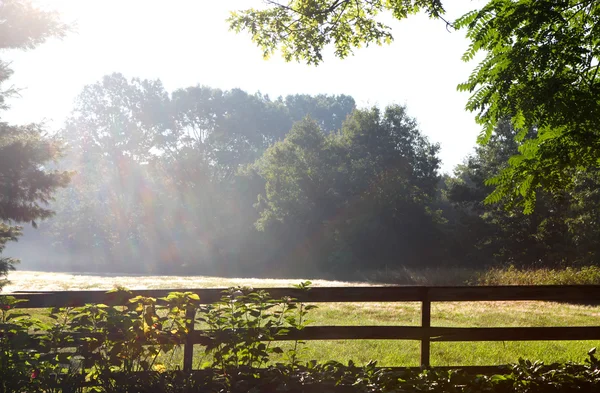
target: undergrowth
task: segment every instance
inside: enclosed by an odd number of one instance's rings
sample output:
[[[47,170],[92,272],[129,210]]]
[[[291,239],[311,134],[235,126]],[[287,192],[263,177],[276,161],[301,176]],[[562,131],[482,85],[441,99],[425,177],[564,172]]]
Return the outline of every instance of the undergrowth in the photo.
[[[366,273],[360,275],[366,280],[374,283],[406,285],[445,286],[480,285],[600,285],[600,267],[592,266],[557,268],[517,268],[511,265],[507,267],[494,267],[482,269],[463,268],[459,267],[415,268],[404,267],[389,269]]]
[[[114,290],[119,306],[91,304],[82,307],[50,309],[44,319],[35,318],[23,311],[19,300],[10,296],[0,296],[0,393],[68,393],[223,392],[333,392],[364,393],[368,392],[495,393],[600,392],[600,363],[591,349],[585,363],[546,364],[521,359],[504,373],[495,375],[472,375],[459,370],[450,371],[438,369],[420,371],[379,368],[374,360],[364,366],[333,361],[320,362],[303,358],[303,342],[296,340],[293,345],[280,346],[277,339],[293,330],[302,330],[309,322],[308,317],[313,307],[290,298],[272,299],[267,292],[237,287],[226,290],[220,300],[209,305],[201,305],[198,295],[190,292],[174,292],[163,298],[135,296],[123,289]],[[165,362],[191,337],[195,337],[212,359],[202,369],[189,371]],[[203,329],[190,336],[190,330],[193,323]],[[308,282],[298,287],[309,291]]]
[[[595,266],[573,267],[568,267],[560,269],[541,268],[529,269],[519,269],[511,266],[507,268],[492,268],[477,274],[476,284],[481,285],[596,285],[600,284],[600,267]]]

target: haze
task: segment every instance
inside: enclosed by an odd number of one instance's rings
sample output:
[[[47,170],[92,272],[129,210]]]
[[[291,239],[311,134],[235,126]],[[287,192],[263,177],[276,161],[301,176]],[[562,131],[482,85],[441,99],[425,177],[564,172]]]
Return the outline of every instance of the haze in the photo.
[[[460,57],[468,45],[463,33],[451,32],[444,23],[419,14],[401,22],[390,21],[396,41],[390,46],[363,48],[347,59],[339,60],[330,55],[319,67],[284,62],[277,54],[266,61],[246,34],[233,34],[225,21],[230,11],[249,7],[251,2],[145,1],[47,1],[36,3],[57,12],[74,30],[61,40],[53,39],[32,51],[6,52],[15,72],[10,82],[21,89],[20,96],[11,98],[4,120],[14,123],[44,122],[49,135],[59,135],[67,145],[66,155],[55,167],[75,172],[70,186],[57,192],[51,206],[57,215],[40,223],[39,231],[28,227],[19,242],[9,244],[5,254],[22,258],[21,269],[126,273],[289,276],[350,273],[364,268],[377,270],[392,265],[453,264],[466,254],[447,234],[452,232],[453,209],[443,190],[450,186],[440,175],[448,174],[472,152],[479,129],[464,108],[468,95],[456,92],[456,85],[465,80],[476,63],[464,64]],[[447,10],[450,21],[474,7],[465,3]]]
[[[6,120],[21,124],[48,119],[53,128],[59,128],[73,107],[73,101],[85,85],[96,82],[104,75],[119,71],[128,77],[160,79],[168,90],[199,84],[223,89],[240,88],[251,93],[259,91],[274,98],[291,94],[345,94],[353,96],[360,107],[375,105],[406,104],[410,115],[416,118],[422,131],[434,141],[441,144],[442,171],[449,172],[471,152],[480,128],[475,124],[473,115],[463,109],[469,94],[456,92],[456,85],[466,80],[476,62],[464,63],[460,58],[468,44],[463,32],[449,33],[443,22],[430,20],[422,14],[400,22],[390,20],[396,40],[391,46],[364,48],[355,52],[355,56],[340,61],[330,55],[319,68],[285,62],[277,55],[266,61],[247,35],[230,32],[225,21],[230,11],[261,5],[259,0],[196,1],[192,0],[152,1],[40,0],[35,3],[59,12],[65,21],[75,23],[74,32],[61,41],[54,40],[28,52],[15,51],[8,54],[15,72],[10,82],[22,89],[21,97],[10,100],[11,110],[4,115]],[[478,2],[465,1],[448,4],[448,16],[450,20],[476,7]]]

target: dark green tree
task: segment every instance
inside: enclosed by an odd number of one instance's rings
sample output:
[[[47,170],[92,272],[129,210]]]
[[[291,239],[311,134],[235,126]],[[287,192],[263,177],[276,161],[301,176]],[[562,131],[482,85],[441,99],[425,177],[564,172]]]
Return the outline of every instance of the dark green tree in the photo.
[[[524,204],[525,212],[532,212],[535,202],[537,188],[560,194],[562,190],[575,184],[574,174],[587,170],[596,170],[600,165],[600,78],[598,74],[600,55],[600,33],[596,27],[600,21],[600,3],[592,0],[544,1],[526,1],[518,2],[494,0],[485,5],[481,10],[467,14],[456,22],[457,28],[466,27],[472,43],[463,59],[470,60],[478,51],[484,51],[486,55],[465,84],[460,84],[459,89],[473,92],[466,108],[477,113],[477,121],[484,126],[480,140],[484,142],[489,139],[500,120],[508,118],[517,132],[515,137],[520,141],[519,152],[510,162],[490,183],[496,186],[486,201],[495,202],[505,197]]]
[[[48,206],[56,189],[66,186],[70,178],[67,172],[53,170],[48,168],[61,156],[63,149],[62,144],[57,139],[47,136],[43,125],[35,124],[16,126],[0,121],[0,255],[8,242],[17,240],[21,233],[20,223],[31,223],[35,228],[37,220],[49,218],[54,213]],[[52,37],[60,37],[68,30],[59,20],[55,14],[40,10],[27,1],[19,0],[7,0],[0,3],[0,50],[13,49],[32,49]],[[5,88],[6,82],[12,73],[8,63],[0,59],[0,110],[7,110],[6,99],[17,92],[12,88]],[[13,269],[17,259],[0,256],[0,290],[5,283],[8,271]]]
[[[454,178],[448,180],[448,197],[455,205],[459,214],[454,233],[460,239],[469,239],[463,245],[466,262],[478,265],[495,263],[516,265],[524,267],[541,266],[559,266],[594,263],[600,249],[600,234],[595,226],[600,206],[598,202],[598,174],[593,172],[572,173],[576,186],[569,190],[539,191],[532,214],[524,215],[521,209],[513,205],[510,197],[504,197],[495,204],[486,204],[482,201],[494,188],[486,180],[502,173],[519,150],[519,145],[535,137],[535,132],[528,133],[520,144],[515,139],[516,132],[509,121],[503,121],[497,128],[486,145],[477,148],[475,154],[467,158],[464,164],[457,167]]]
[[[408,116],[404,107],[392,106],[381,112],[376,109],[369,111],[357,111],[351,116],[342,129],[343,144],[347,152],[344,161],[350,163],[345,205],[347,217],[340,222],[338,233],[344,244],[351,245],[352,258],[357,269],[378,269],[388,266],[449,264],[453,261],[445,253],[444,237],[441,228],[444,222],[440,212],[434,207],[439,176],[439,145],[430,142],[419,130],[415,120]]]
[[[330,271],[350,273],[357,269],[373,269],[392,266],[439,262],[430,251],[437,250],[440,236],[437,225],[443,223],[439,214],[431,208],[439,178],[437,173],[439,162],[437,156],[438,146],[430,143],[419,131],[414,120],[408,117],[403,107],[393,106],[382,113],[377,109],[355,111],[346,121],[338,133],[326,134],[315,121],[307,119],[295,125],[285,139],[268,149],[264,156],[254,165],[254,169],[265,181],[265,192],[259,198],[260,217],[256,226],[277,240],[278,249],[275,254],[292,262],[291,265],[306,272]]]

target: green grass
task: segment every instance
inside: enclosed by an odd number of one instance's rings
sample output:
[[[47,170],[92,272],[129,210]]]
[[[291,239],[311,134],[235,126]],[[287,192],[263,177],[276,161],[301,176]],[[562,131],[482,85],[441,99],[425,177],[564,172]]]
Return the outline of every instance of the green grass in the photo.
[[[432,326],[465,327],[572,326],[600,326],[600,307],[594,306],[529,301],[525,302],[468,302],[432,303]],[[464,343],[432,343],[431,361],[433,365],[486,365],[513,363],[520,357],[548,362],[561,361],[582,361],[590,347],[599,346],[600,342],[586,341],[563,341],[559,342],[486,342]],[[419,343],[414,341],[384,340],[337,340],[333,341],[312,341],[307,344],[302,359],[335,360],[346,362],[351,359],[360,364],[375,360],[382,366],[417,366],[419,359]],[[420,322],[420,304],[412,302],[402,303],[321,303],[317,309],[310,312],[311,325],[401,325],[418,326]],[[212,278],[202,278],[205,283],[218,284],[206,286],[251,285],[256,287],[287,286],[300,280],[265,281],[261,280],[243,280]],[[154,283],[161,283],[163,288],[184,288],[183,284],[197,280],[190,287],[202,287],[201,278],[176,278],[161,277],[152,279]],[[103,277],[104,290],[131,281],[133,278]],[[197,345],[195,362],[198,366],[208,359],[203,353],[203,348]],[[318,286],[356,285],[347,283],[319,281]],[[38,275],[35,282],[38,289],[44,289],[43,275]],[[57,275],[49,275],[47,285],[56,285]],[[20,285],[15,276],[11,276],[14,289]],[[179,363],[182,355],[176,353],[174,359]],[[69,284],[67,280],[60,285]],[[78,281],[73,279],[75,287]],[[22,285],[31,285],[24,281]]]
[[[591,326],[600,324],[600,307],[538,302],[489,302],[453,303],[433,303],[432,308],[432,326],[463,327],[578,326]],[[432,343],[432,351],[431,360],[433,365],[490,365],[514,362],[520,357],[551,362],[556,361],[583,360],[589,349],[600,344],[600,342],[582,341],[562,341],[560,342],[487,342],[465,343]],[[417,366],[419,357],[419,343],[412,341],[380,340],[358,341],[348,340],[334,342],[314,341],[308,343],[306,354],[308,358],[332,359],[342,361],[353,360],[360,363],[365,363],[372,359],[377,361],[381,366]],[[418,326],[420,319],[420,306],[416,303],[363,303],[361,304],[322,304],[312,315],[313,325],[393,325]]]

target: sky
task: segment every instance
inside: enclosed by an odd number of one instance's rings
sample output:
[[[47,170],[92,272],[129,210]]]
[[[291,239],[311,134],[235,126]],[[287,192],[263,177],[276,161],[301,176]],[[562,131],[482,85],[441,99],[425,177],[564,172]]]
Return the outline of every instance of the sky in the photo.
[[[168,91],[197,84],[223,89],[240,88],[251,93],[258,91],[274,98],[291,94],[346,94],[354,97],[359,107],[395,104],[407,105],[409,115],[416,118],[423,133],[441,145],[442,172],[450,173],[472,151],[480,129],[474,120],[474,114],[464,110],[469,94],[456,92],[457,84],[466,80],[476,63],[464,63],[461,58],[469,43],[462,32],[449,32],[444,22],[429,19],[423,14],[401,21],[390,21],[395,40],[392,44],[358,49],[353,56],[342,60],[327,55],[324,63],[316,67],[295,63],[287,63],[277,54],[266,60],[247,34],[230,32],[226,20],[230,11],[262,5],[261,0],[36,0],[37,4],[60,13],[64,21],[73,25],[75,30],[62,40],[52,40],[31,51],[13,51],[2,53],[2,57],[11,61],[14,74],[9,83],[21,89],[20,97],[10,100],[11,109],[3,114],[3,120],[18,124],[45,121],[50,129],[59,129],[73,107],[74,101],[85,85],[94,83],[107,74],[119,72],[128,77],[161,79]],[[477,1],[447,1],[447,19],[452,20],[477,6]]]

